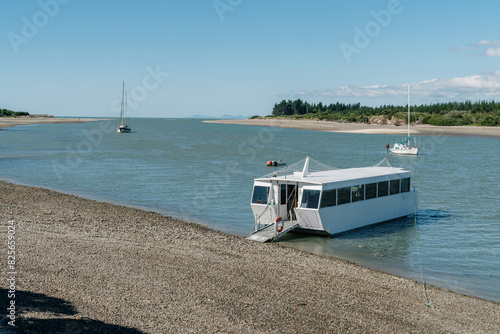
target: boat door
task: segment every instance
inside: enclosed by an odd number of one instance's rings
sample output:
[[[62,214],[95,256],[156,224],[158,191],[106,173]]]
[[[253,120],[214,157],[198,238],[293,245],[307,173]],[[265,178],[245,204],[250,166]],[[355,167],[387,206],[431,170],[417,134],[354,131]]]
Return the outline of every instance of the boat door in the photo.
[[[298,190],[297,184],[292,184],[289,183],[285,184],[280,184],[279,199],[280,203],[279,210],[279,215],[285,220],[296,220],[294,209],[298,206],[298,194],[297,190]],[[292,217],[290,217],[290,212],[292,212]]]

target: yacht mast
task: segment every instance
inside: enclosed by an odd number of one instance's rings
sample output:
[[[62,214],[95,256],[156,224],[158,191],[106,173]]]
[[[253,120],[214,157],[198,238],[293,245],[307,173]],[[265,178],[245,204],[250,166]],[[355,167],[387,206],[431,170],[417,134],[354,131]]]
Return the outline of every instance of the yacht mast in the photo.
[[[127,125],[126,124],[127,110],[127,103],[128,105],[127,100],[128,102],[127,97],[127,92],[125,92],[124,107],[123,124]]]
[[[408,145],[410,142],[410,83],[408,83]]]
[[[122,93],[121,110],[121,125],[125,124],[124,123],[124,97],[125,99],[124,94],[124,82],[123,80]]]

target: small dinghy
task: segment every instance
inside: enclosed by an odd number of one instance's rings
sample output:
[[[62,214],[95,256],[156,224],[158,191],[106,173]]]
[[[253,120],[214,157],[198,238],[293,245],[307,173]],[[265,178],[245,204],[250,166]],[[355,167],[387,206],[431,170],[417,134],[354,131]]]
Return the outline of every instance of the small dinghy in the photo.
[[[267,162],[267,166],[285,166],[286,164],[286,162],[285,162],[280,159],[279,161],[269,161]]]

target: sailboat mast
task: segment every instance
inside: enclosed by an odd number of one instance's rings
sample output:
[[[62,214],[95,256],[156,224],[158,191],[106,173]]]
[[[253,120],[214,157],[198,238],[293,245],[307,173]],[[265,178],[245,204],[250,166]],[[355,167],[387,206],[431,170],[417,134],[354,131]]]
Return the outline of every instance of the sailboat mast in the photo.
[[[125,124],[125,121],[127,113],[127,93],[125,92],[124,108],[123,124]]]
[[[410,83],[408,83],[408,145],[410,141]]]
[[[124,117],[124,82],[123,80],[122,93],[121,110],[121,116],[120,114],[121,120],[121,125],[123,125]]]

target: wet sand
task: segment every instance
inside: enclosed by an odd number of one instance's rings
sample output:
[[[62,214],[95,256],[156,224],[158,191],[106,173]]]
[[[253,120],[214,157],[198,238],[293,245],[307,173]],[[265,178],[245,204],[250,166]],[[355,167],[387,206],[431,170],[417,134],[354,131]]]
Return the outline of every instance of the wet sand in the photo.
[[[10,220],[15,227],[17,327],[20,333],[337,333],[496,333],[500,327],[500,304],[428,286],[427,294],[435,309],[427,306],[422,284],[335,259],[315,255],[276,244],[263,244],[215,231],[194,223],[188,223],[148,211],[85,199],[44,189],[0,182],[0,230],[2,235],[2,258],[6,266],[7,226]],[[6,297],[9,286],[3,270],[0,291]]]
[[[403,135],[407,134],[407,126],[384,125],[353,123],[343,123],[326,121],[304,120],[274,119],[254,119],[232,120],[209,120],[203,122],[211,123],[234,124],[264,126],[281,127],[288,128],[314,130],[331,132],[354,133]],[[415,134],[433,136],[470,136],[491,137],[500,138],[500,127],[455,126],[447,127],[443,127],[426,125],[411,126],[411,134]]]
[[[98,118],[64,118],[34,117],[30,118],[26,117],[18,117],[14,118],[0,117],[0,129],[3,128],[16,126],[20,125],[41,124],[50,124],[73,123],[84,123],[103,120],[104,119]]]

